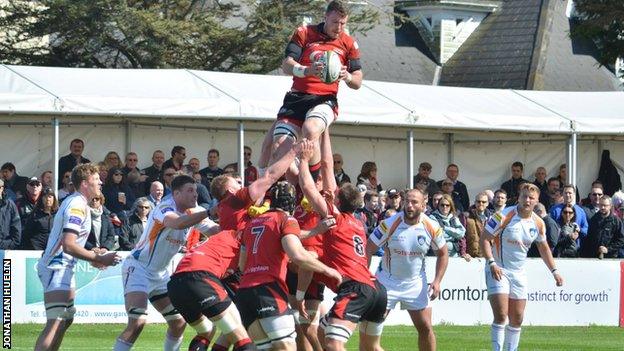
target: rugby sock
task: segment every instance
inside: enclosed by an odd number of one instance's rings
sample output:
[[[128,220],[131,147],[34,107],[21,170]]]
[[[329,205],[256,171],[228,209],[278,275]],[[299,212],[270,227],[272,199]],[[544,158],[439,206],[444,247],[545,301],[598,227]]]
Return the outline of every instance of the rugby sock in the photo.
[[[243,351],[252,350],[253,348],[253,344],[251,340],[252,339],[246,338],[245,339],[239,340],[239,341],[235,343],[233,351]]]
[[[220,345],[215,343],[212,348],[211,351],[227,351],[229,347],[227,346]]]
[[[317,163],[309,166],[309,169],[313,179],[315,181],[317,180],[320,173],[321,165],[321,163],[319,162]]]
[[[163,351],[179,351],[181,345],[183,341],[183,336],[177,338],[167,333],[165,339]]]
[[[521,331],[521,328],[515,328],[508,325],[507,325],[505,329],[505,351],[517,351],[518,349]]]
[[[119,338],[118,338],[113,348],[113,351],[127,351],[131,349],[133,345],[133,344]]]
[[[505,325],[495,324],[493,323],[491,326],[491,330],[492,350],[495,351],[503,351],[503,344],[505,336]]]

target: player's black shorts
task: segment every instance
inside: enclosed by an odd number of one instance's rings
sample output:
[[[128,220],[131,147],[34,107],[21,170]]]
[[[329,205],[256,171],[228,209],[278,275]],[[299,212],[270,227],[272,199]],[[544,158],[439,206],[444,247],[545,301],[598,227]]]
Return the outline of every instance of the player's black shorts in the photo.
[[[193,322],[199,319],[202,314],[209,318],[216,316],[226,310],[232,302],[221,282],[217,277],[210,273],[202,271],[194,271],[192,272],[183,272],[172,275],[167,285],[169,297],[173,306],[177,309],[187,322]]]
[[[325,103],[329,105],[336,114],[338,109],[338,104],[336,95],[317,95],[298,92],[287,92],[284,98],[283,104],[278,113],[278,119],[282,119],[297,120],[302,122],[305,121],[306,115],[309,110],[318,105]]]
[[[305,300],[315,300],[324,301],[324,291],[325,287],[324,284],[318,282],[313,279],[310,284],[305,294]],[[286,281],[290,295],[296,296],[297,286],[298,274],[290,270],[287,270]]]
[[[221,281],[226,291],[231,299],[234,300],[234,297],[239,286],[242,273],[237,269],[235,272],[221,279]]]
[[[236,295],[237,306],[241,316],[243,324],[246,329],[257,319],[279,316],[288,312],[288,307],[287,292],[283,290],[278,282],[272,282],[248,288],[240,288]]]
[[[387,296],[386,289],[379,283],[375,281],[375,288],[359,282],[351,280],[341,284],[338,288],[337,296],[334,299],[335,303],[329,312],[329,318],[336,318],[346,320],[355,323],[363,320],[378,323],[384,322],[387,303]]]

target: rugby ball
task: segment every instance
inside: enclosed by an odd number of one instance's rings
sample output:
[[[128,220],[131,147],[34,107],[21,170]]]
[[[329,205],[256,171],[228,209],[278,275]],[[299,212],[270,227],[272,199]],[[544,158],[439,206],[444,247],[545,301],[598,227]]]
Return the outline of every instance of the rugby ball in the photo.
[[[325,51],[321,57],[321,60],[324,64],[324,68],[320,78],[323,82],[327,84],[331,84],[338,80],[342,67],[342,63],[338,54],[333,51],[329,50]]]

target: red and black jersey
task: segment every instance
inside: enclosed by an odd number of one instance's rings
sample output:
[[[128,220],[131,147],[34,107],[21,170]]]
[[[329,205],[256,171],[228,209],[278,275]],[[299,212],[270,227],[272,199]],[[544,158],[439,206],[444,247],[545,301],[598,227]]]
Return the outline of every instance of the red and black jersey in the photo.
[[[249,220],[243,232],[242,243],[245,247],[246,251],[246,262],[242,278],[240,284],[240,288],[247,288],[256,286],[262,284],[277,281],[285,292],[288,289],[285,282],[286,276],[286,266],[288,262],[288,258],[282,247],[282,238],[287,235],[300,235],[300,229],[296,220],[285,212],[277,211],[269,211],[259,216]]]
[[[326,203],[328,207],[330,215],[334,216],[336,222],[336,226],[324,235],[323,244],[324,255],[320,260],[328,266],[337,270],[342,276],[368,285],[374,287],[375,278],[371,274],[368,268],[368,263],[366,253],[366,241],[367,239],[366,230],[361,220],[357,219],[352,213],[342,213],[334,206],[332,197],[326,197]],[[335,283],[326,279],[322,281],[331,289],[335,292],[336,288]]]
[[[238,264],[241,239],[241,234],[233,230],[224,230],[210,237],[205,241],[200,244],[195,246],[187,253],[183,257],[176,268],[175,273],[189,272],[194,271],[203,271],[208,272],[220,279],[224,277],[227,270],[231,269],[235,270]]]
[[[253,203],[247,187],[243,187],[234,194],[228,193],[219,203],[217,209],[219,220],[219,225],[222,230],[243,230],[247,221],[248,221],[247,210]]]
[[[300,205],[296,207],[296,208],[293,214],[299,225],[302,230],[313,230],[317,225],[319,223],[320,217],[316,212],[312,211],[307,211]],[[323,235],[319,234],[309,238],[301,240],[303,246],[308,250],[312,250],[318,253],[320,258],[322,254],[323,239]]]
[[[323,23],[316,25],[312,25],[302,26],[297,29],[291,38],[290,42],[295,45],[301,48],[301,56],[294,59],[302,65],[309,66],[325,51],[331,50],[338,54],[343,65],[351,72],[355,70],[354,68],[360,69],[360,67],[350,67],[350,62],[359,62],[360,54],[357,44],[353,38],[344,32],[334,39],[323,33]],[[308,76],[303,78],[297,77],[293,77],[293,90],[309,94],[320,95],[336,95],[338,90],[339,81],[329,84],[323,83],[317,76]]]

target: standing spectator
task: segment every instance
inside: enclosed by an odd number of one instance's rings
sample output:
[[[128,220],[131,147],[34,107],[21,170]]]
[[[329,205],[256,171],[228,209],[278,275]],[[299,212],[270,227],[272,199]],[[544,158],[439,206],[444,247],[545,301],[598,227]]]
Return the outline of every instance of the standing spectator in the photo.
[[[432,165],[428,162],[423,162],[419,164],[418,174],[414,176],[413,182],[415,187],[419,184],[422,184],[427,190],[428,194],[434,194],[440,190],[436,182],[431,179],[430,176],[432,169]]]
[[[42,188],[44,189],[48,188],[53,189],[56,187],[53,184],[53,175],[52,171],[47,170],[49,171],[44,171],[41,175],[40,180],[42,184]]]
[[[546,182],[547,173],[546,169],[543,167],[538,167],[535,172],[534,176],[535,176],[533,183],[535,185],[539,188],[540,192],[540,194],[546,192],[547,188],[547,180]]]
[[[20,244],[22,227],[19,214],[15,204],[12,200],[5,198],[5,184],[4,180],[0,179],[0,250],[6,250],[17,249]]]
[[[444,182],[448,179],[453,183],[453,190],[457,195],[459,201],[456,203],[456,207],[459,209],[460,208],[457,204],[461,204],[461,211],[467,211],[470,205],[469,202],[469,197],[466,185],[462,182],[458,180],[459,170],[458,166],[455,164],[448,164],[446,171],[446,179],[441,180],[437,182],[437,186],[441,189]]]
[[[503,189],[499,189],[494,192],[494,197],[491,208],[490,209],[492,213],[495,213],[500,212],[505,209],[507,201],[507,192]]]
[[[49,235],[52,228],[54,217],[58,209],[58,202],[52,189],[50,188],[45,188],[42,193],[33,212],[28,217],[23,228],[21,244],[21,249],[26,250],[44,250],[46,247]]]
[[[150,188],[150,192],[148,196],[146,198],[148,201],[152,203],[152,207],[155,207],[160,204],[161,200],[164,195],[164,187],[162,183],[158,181],[155,181],[151,183]]]
[[[560,216],[558,222],[560,226],[560,230],[557,244],[554,250],[554,257],[565,257],[572,258],[578,256],[578,247],[577,243],[581,229],[575,221],[576,217],[576,213],[572,204],[568,203],[563,206],[560,211]]]
[[[103,195],[93,197],[89,203],[89,207],[91,219],[91,229],[86,243],[85,244],[85,249],[90,250],[97,248],[109,251],[113,250],[115,243],[115,229],[110,218],[111,212],[104,206],[105,200],[105,196]]]
[[[147,176],[146,183],[151,184],[155,181],[159,181],[162,182],[162,167],[165,161],[165,156],[163,150],[157,150],[153,152],[152,159],[153,164],[143,170],[145,175]]]
[[[30,178],[20,176],[17,174],[16,169],[13,163],[7,162],[0,167],[0,171],[6,188],[11,190],[15,194],[16,198],[20,198],[26,194],[26,185]]]
[[[58,162],[59,174],[65,174],[65,172],[71,172],[76,165],[88,163],[92,161],[82,156],[84,149],[84,144],[83,140],[79,139],[73,139],[70,143],[70,154],[67,155],[60,158]],[[62,187],[61,179],[59,179],[58,188]]]
[[[128,220],[124,225],[122,229],[122,235],[119,236],[119,250],[124,251],[129,251],[133,249],[141,236],[144,228],[146,227],[147,221],[149,214],[154,208],[152,203],[145,197],[141,197],[136,200],[133,206],[133,210]],[[155,182],[151,184],[157,183]]]
[[[107,209],[109,210],[123,220],[123,219],[127,218],[125,211],[129,211],[135,199],[131,190],[125,182],[125,175],[121,169],[114,168],[109,171],[108,177],[102,189],[102,193],[107,200]]]
[[[258,179],[258,172],[255,166],[252,165],[251,159],[252,153],[252,149],[248,146],[244,146],[244,162],[245,166],[244,175],[245,186],[249,186],[252,182]]]
[[[169,168],[173,168],[176,172],[182,170],[184,165],[184,161],[186,157],[186,149],[181,146],[174,146],[171,151],[171,158],[163,163],[163,169]]]
[[[351,180],[349,176],[344,172],[343,165],[343,158],[341,154],[337,153],[333,155],[334,173],[336,183],[338,187],[340,187],[345,183],[351,183]]]
[[[518,189],[520,184],[523,183],[528,182],[527,180],[522,178],[523,172],[523,163],[517,161],[512,164],[511,169],[511,179],[505,182],[500,187],[507,192],[507,206],[516,205],[518,198]]]
[[[382,185],[378,182],[377,173],[377,167],[375,163],[371,161],[367,161],[362,164],[361,171],[357,178],[357,185],[364,184],[368,190],[376,191],[378,192],[382,190]]]
[[[558,242],[560,232],[560,228],[557,222],[553,219],[550,216],[544,205],[539,203],[534,207],[534,212],[544,221],[545,227],[545,234],[547,243],[552,253]],[[539,251],[536,243],[534,241],[526,256],[528,257],[540,257]]]
[[[146,172],[141,170],[137,167],[138,163],[138,155],[134,152],[129,152],[125,158],[125,164],[122,170],[125,173],[127,184],[132,191],[135,198],[140,197],[145,195],[146,191],[145,187],[147,187],[145,183],[148,177],[145,173]]]
[[[218,165],[220,157],[220,152],[216,149],[211,149],[208,151],[207,158],[208,166],[200,170],[199,172],[202,177],[202,183],[210,190],[210,185],[213,179],[222,174],[223,174],[223,169],[219,168]]]
[[[603,195],[599,201],[599,212],[590,219],[588,235],[581,241],[580,257],[593,258],[618,258],[619,251],[624,247],[624,228],[621,220],[612,213],[612,199],[607,195]]]
[[[194,157],[190,159],[187,166],[189,166],[192,171],[193,175],[195,173],[198,173],[200,169],[200,160]]]
[[[432,213],[431,218],[437,221],[444,230],[444,237],[449,253],[449,257],[454,257],[463,256],[465,252],[465,240],[462,244],[462,239],[464,238],[466,230],[456,215],[455,216],[456,210],[452,199],[448,194],[444,194],[442,199],[439,201],[438,206]]]
[[[106,155],[103,161],[106,165],[107,169],[118,168],[122,168],[122,164],[121,159],[118,153],[114,151],[109,151]]]
[[[441,187],[443,194],[449,195],[453,200],[455,210],[454,214],[458,215],[469,208],[463,206],[460,194],[454,190],[454,185],[452,180],[447,178],[441,182],[442,188]]]
[[[588,221],[590,221],[593,216],[599,212],[600,208],[600,201],[604,194],[602,187],[592,187],[591,191],[589,195],[590,203],[584,207]],[[611,209],[611,204],[609,206]]]
[[[466,220],[466,231],[465,235],[466,239],[466,253],[472,257],[482,257],[479,243],[481,232],[483,231],[485,223],[491,214],[491,212],[487,209],[489,201],[486,193],[482,192],[475,196],[475,202],[472,208],[470,208],[468,216]]]
[[[550,215],[555,221],[559,222],[562,216],[562,210],[564,206],[569,205],[573,207],[575,214],[575,222],[579,225],[580,229],[580,233],[581,239],[587,235],[588,227],[587,217],[584,209],[580,206],[575,203],[575,187],[572,185],[565,185],[563,189],[563,204],[558,204],[553,206],[550,210]],[[579,244],[579,240],[577,240],[577,244]]]
[[[557,177],[552,177],[548,179],[546,189],[540,192],[540,198],[539,200],[544,206],[547,210],[551,208],[556,203],[555,199],[557,198],[557,190],[560,190],[560,185],[559,181]]]
[[[59,203],[61,202],[75,191],[74,187],[71,181],[71,171],[66,171],[61,179],[63,186],[59,189],[58,193],[58,197]]]
[[[356,217],[359,217],[365,223],[367,228],[367,233],[370,234],[376,227],[378,223],[379,217],[379,197],[377,193],[369,190],[365,192],[364,197],[364,206],[356,210],[355,213]]]
[[[33,212],[41,195],[42,189],[41,183],[35,176],[28,181],[26,188],[26,192],[23,197],[19,198],[15,203],[18,209],[19,215],[20,215],[22,228],[24,227],[27,219],[32,212]]]

